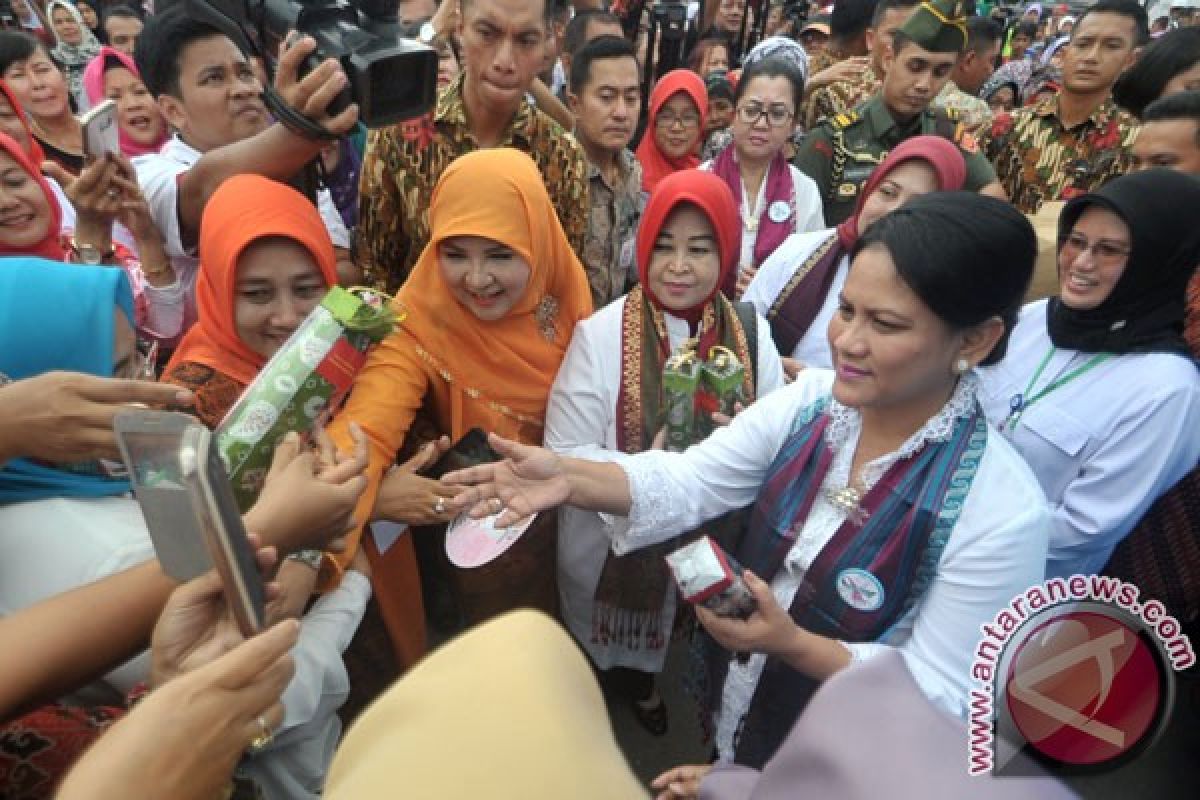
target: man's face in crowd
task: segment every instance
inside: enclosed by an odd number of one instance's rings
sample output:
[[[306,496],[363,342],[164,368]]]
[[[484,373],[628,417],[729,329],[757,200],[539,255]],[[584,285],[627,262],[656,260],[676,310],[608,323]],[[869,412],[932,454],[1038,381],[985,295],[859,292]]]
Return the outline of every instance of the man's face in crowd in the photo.
[[[746,5],[745,0],[720,0],[718,10],[713,22],[714,27],[722,31],[733,34],[740,32]]]
[[[110,17],[105,20],[104,26],[110,45],[116,49],[129,55],[133,54],[136,40],[143,28],[142,20],[132,17]]]
[[[1132,146],[1132,156],[1131,171],[1138,171],[1155,167],[1165,167],[1200,176],[1200,122],[1192,119],[1173,119],[1147,122],[1143,124]]]
[[[957,87],[968,94],[977,95],[982,86],[994,72],[996,59],[1002,46],[1002,42],[998,40],[983,51],[968,50],[961,59],[955,72],[955,78]]]
[[[584,33],[584,44],[603,36],[616,36],[624,39],[624,32],[620,24],[608,21],[593,19],[587,23]],[[571,55],[563,50],[560,57],[565,72],[569,77],[571,66]]]
[[[459,33],[467,79],[466,90],[485,106],[498,110],[515,110],[542,66],[546,37],[546,24],[543,17],[544,7],[542,0],[464,0],[460,20]]]
[[[184,47],[180,57],[179,98],[165,93],[159,99],[160,108],[170,124],[180,131],[186,141],[202,153],[247,138],[264,130],[271,123],[261,98],[262,86],[251,64],[231,40],[221,34],[194,41]]]
[[[912,42],[907,42],[897,54],[885,56],[884,65],[885,76],[882,87],[883,98],[890,111],[896,116],[906,119],[923,112],[946,84],[958,59],[958,54],[931,52]]]
[[[1136,24],[1130,17],[1113,13],[1100,12],[1086,15],[1074,28],[1071,39],[1064,49],[1063,72],[1064,89],[1081,94],[1108,90],[1124,70],[1133,64],[1136,54]]]
[[[894,34],[916,10],[915,8],[903,8],[901,9],[889,9],[884,11],[877,26],[869,29],[867,33],[868,47],[870,51],[873,65],[878,73],[882,73],[885,69],[884,58],[891,49]]]
[[[578,136],[593,148],[615,153],[626,147],[632,139],[638,122],[640,106],[640,73],[636,59],[629,57],[596,59],[591,64],[589,79],[577,95],[573,93],[568,94],[569,105],[576,118],[576,131]]]

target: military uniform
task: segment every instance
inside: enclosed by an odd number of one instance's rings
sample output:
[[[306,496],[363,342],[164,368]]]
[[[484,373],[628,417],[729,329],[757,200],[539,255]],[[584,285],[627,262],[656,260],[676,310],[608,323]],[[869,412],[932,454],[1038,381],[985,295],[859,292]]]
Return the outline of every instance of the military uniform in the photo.
[[[980,150],[975,138],[955,112],[929,108],[905,124],[897,124],[878,93],[853,110],[826,120],[808,135],[793,164],[816,182],[822,195],[826,224],[836,225],[850,216],[868,177],[890,150],[906,139],[923,134],[941,135],[958,145],[968,168],[964,189],[976,191],[997,180],[996,174]]]

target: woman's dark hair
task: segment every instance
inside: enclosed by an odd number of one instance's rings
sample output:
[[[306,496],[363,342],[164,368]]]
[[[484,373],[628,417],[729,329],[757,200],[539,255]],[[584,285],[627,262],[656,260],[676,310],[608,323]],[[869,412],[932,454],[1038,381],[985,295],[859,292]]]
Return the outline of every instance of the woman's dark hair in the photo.
[[[1145,48],[1134,65],[1121,75],[1114,86],[1113,93],[1115,101],[1133,115],[1140,118],[1148,105],[1160,97],[1167,83],[1177,75],[1200,63],[1200,28],[1190,27],[1170,31]]]
[[[735,105],[742,99],[747,88],[753,79],[760,77],[783,77],[787,79],[792,87],[795,114],[799,113],[803,101],[804,87],[804,76],[794,64],[784,59],[770,56],[764,59],[755,61],[743,70],[738,80],[734,96]]]
[[[1025,36],[1032,40],[1036,40],[1039,30],[1038,23],[1033,21],[1023,21],[1018,23],[1014,32],[1014,36]]]
[[[0,75],[15,63],[26,60],[32,56],[41,45],[39,41],[29,34],[13,31],[0,31]]]
[[[719,46],[726,50],[727,57],[732,57],[732,45],[725,36],[718,34],[712,34],[699,39],[694,46],[688,57],[687,67],[698,74],[701,66],[708,56],[709,51]]]
[[[1004,322],[1005,333],[981,364],[987,366],[1001,361],[1033,273],[1037,252],[1037,239],[1029,220],[1008,202],[971,192],[937,192],[916,198],[872,224],[855,245],[854,255],[871,246],[881,246],[887,250],[900,277],[939,318],[956,330],[968,329],[997,316]]]

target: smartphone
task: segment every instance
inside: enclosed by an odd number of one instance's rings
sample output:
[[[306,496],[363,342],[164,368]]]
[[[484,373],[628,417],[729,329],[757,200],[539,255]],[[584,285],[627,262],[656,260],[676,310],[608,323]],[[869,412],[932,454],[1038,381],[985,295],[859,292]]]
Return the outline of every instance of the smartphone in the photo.
[[[502,458],[488,443],[487,435],[481,428],[472,428],[432,465],[424,474],[431,479],[438,480],[447,473],[473,466],[502,460]]]
[[[248,540],[239,508],[234,497],[225,466],[215,445],[216,440],[211,431],[201,424],[193,424],[185,430],[179,453],[181,472],[191,500],[191,507],[202,529],[209,554],[222,581],[227,601],[241,632],[248,637],[260,632],[265,627],[265,590],[254,553]]]
[[[193,513],[180,462],[180,452],[185,432],[197,422],[190,416],[182,413],[132,409],[117,414],[114,420],[114,430],[125,468],[143,515],[160,564],[166,574],[181,582],[192,580],[213,568],[200,524]]]
[[[85,157],[100,158],[107,153],[119,154],[118,128],[116,118],[116,106],[114,100],[106,99],[83,114],[80,120],[83,130],[83,145]]]

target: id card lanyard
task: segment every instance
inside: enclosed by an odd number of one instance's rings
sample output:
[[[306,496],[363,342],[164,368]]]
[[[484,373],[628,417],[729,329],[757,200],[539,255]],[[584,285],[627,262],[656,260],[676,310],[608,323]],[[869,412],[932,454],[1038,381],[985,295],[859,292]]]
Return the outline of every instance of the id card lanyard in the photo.
[[[1010,412],[1002,427],[1002,431],[1006,426],[1010,432],[1015,431],[1020,420],[1026,410],[1042,398],[1092,369],[1113,356],[1113,353],[1097,353],[1077,368],[1057,378],[1035,393],[1030,394],[1057,349],[1051,346],[1039,364],[1024,392],[1013,395],[1010,401]]]

